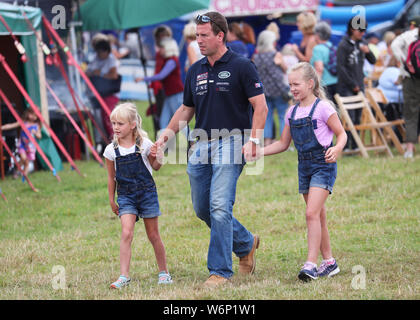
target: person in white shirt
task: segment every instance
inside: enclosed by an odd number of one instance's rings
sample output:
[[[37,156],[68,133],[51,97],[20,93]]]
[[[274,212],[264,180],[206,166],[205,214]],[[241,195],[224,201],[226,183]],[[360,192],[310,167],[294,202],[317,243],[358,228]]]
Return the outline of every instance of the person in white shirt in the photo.
[[[392,43],[391,48],[395,57],[400,61],[400,74],[402,79],[404,103],[403,108],[403,117],[405,121],[406,133],[406,151],[404,155],[405,158],[413,158],[414,152],[414,146],[418,141],[418,129],[420,109],[420,79],[410,75],[410,74],[405,68],[405,64],[407,59],[408,49],[411,43],[419,39],[419,34],[420,16],[413,18],[410,22],[410,26],[409,30],[396,37]]]

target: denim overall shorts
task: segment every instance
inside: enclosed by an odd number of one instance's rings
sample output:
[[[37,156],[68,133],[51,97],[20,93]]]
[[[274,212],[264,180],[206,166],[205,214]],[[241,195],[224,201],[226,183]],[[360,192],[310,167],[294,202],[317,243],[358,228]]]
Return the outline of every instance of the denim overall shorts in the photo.
[[[136,214],[136,222],[141,218],[153,218],[162,215],[160,211],[156,186],[151,174],[145,165],[140,151],[137,145],[135,147],[135,152],[124,156],[121,156],[118,146],[114,146],[116,157],[116,170],[117,192],[118,197],[117,201],[119,208],[119,217],[125,214]]]
[[[327,189],[331,194],[337,175],[337,163],[325,163],[325,153],[328,148],[323,147],[317,140],[314,130],[316,127],[316,120],[312,120],[313,113],[321,99],[317,98],[308,116],[300,119],[294,119],[299,103],[295,105],[290,118],[290,125],[291,135],[298,153],[298,166],[299,188],[299,193],[306,194],[308,193],[310,187],[317,187]],[[330,148],[333,144],[331,142]]]

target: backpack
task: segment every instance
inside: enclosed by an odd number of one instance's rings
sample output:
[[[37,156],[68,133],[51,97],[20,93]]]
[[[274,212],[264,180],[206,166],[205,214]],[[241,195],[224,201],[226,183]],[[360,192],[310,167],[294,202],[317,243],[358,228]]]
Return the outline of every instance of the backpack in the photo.
[[[333,45],[329,46],[325,43],[322,44],[329,49],[329,56],[327,65],[325,66],[328,71],[329,71],[331,75],[336,76],[337,74],[337,55],[336,57],[337,48]]]
[[[406,63],[406,68],[410,73],[413,77],[420,78],[420,39],[417,40],[413,41],[410,45],[408,51]],[[411,65],[414,69],[414,73],[407,68],[407,65]]]

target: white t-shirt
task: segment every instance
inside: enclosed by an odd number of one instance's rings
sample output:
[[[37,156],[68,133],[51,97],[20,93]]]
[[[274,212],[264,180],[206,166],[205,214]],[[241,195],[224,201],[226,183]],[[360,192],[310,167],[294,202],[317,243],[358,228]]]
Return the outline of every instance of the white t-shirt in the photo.
[[[143,161],[145,165],[151,174],[152,174],[152,168],[148,158],[149,152],[150,154],[150,149],[153,144],[149,139],[143,137],[143,141],[140,149]],[[110,160],[110,161],[115,161],[116,156],[115,151],[113,144],[114,143],[109,143],[105,149],[103,154],[106,159]],[[119,151],[121,156],[124,156],[135,152],[135,144],[129,148],[126,148],[119,146]],[[114,162],[114,166],[115,166],[115,162]]]
[[[112,53],[111,52],[107,58],[102,60],[98,58],[97,54],[94,60],[90,63],[88,64],[87,71],[101,70],[100,71],[100,75],[103,76],[107,74],[110,70],[112,68],[116,66],[118,70],[118,61]]]

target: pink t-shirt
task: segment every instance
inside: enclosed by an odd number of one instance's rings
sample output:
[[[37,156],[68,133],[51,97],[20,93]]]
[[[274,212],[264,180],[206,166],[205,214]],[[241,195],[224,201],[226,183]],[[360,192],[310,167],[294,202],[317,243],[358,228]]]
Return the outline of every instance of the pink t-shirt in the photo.
[[[324,147],[329,147],[332,141],[334,134],[334,132],[328,127],[327,122],[329,118],[332,114],[336,113],[335,109],[329,102],[321,100],[318,104],[311,119],[317,121],[317,127],[314,131],[317,139],[320,144]],[[313,106],[307,107],[298,107],[295,115],[294,119],[304,118],[308,116],[312,107]],[[294,106],[293,104],[286,113],[286,124],[290,126],[289,120],[291,116]]]

